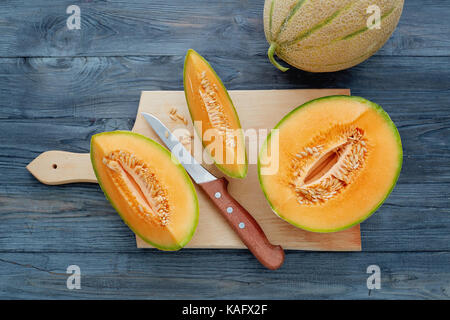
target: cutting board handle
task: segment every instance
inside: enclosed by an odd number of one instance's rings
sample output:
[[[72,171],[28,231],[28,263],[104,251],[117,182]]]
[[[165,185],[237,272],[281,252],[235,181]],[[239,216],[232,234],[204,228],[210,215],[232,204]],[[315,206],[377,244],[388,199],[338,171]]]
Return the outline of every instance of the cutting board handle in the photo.
[[[41,154],[31,162],[26,167],[33,176],[41,182],[48,185],[56,185],[83,182],[98,183],[92,167],[89,153],[75,153],[60,151],[48,151]]]

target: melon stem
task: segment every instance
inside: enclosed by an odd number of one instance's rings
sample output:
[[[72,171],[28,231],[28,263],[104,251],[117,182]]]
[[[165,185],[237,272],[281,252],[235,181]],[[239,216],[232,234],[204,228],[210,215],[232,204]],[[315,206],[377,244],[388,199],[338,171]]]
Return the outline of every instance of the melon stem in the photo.
[[[268,57],[271,63],[276,67],[283,72],[285,72],[290,69],[285,67],[284,67],[276,61],[274,56],[276,48],[277,48],[277,43],[273,42],[272,42],[268,50]]]

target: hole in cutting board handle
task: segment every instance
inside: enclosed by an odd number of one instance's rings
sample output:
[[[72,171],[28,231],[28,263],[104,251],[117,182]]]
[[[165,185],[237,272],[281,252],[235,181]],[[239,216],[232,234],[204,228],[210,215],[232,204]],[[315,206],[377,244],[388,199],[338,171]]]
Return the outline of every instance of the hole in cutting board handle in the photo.
[[[53,169],[57,169],[58,165],[57,167],[57,164],[53,164],[52,167]]]

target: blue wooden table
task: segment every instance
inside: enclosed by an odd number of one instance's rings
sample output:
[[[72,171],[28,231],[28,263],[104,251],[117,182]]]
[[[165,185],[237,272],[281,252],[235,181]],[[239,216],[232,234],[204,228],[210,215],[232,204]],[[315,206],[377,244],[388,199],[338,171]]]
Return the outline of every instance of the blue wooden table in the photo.
[[[272,66],[266,58],[267,44],[263,33],[262,18],[263,0],[200,0],[194,1],[170,0],[83,0],[1,0],[0,8],[0,299],[27,298],[75,299],[82,298],[181,298],[270,298],[283,299],[318,298],[345,299],[450,298],[450,2],[446,0],[407,0],[399,28],[383,49],[365,63],[346,71],[326,74],[314,74],[293,70],[283,74]],[[382,105],[398,126],[404,145],[404,165],[397,187],[379,212],[362,225],[363,253],[338,253],[287,251],[285,265],[275,272],[266,270],[245,250],[185,250],[175,253],[136,249],[134,236],[114,212],[97,185],[87,184],[48,186],[40,184],[24,167],[41,152],[53,149],[88,153],[90,137],[95,133],[132,127],[141,90],[182,90],[182,68],[187,48],[195,48],[213,64],[229,89],[340,88],[351,88],[353,94],[363,96]],[[66,8],[73,3],[81,8],[81,29],[68,30]],[[381,268],[381,290],[368,290],[366,270],[372,264]],[[78,265],[81,270],[81,290],[66,288],[68,265]]]

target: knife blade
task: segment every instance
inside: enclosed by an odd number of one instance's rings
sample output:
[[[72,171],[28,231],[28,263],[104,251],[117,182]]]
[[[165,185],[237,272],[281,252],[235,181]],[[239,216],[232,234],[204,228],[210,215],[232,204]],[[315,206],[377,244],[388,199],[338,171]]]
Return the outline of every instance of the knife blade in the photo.
[[[208,182],[218,179],[214,176],[196,161],[189,151],[187,151],[174,134],[156,117],[150,114],[142,112],[141,113],[159,137],[176,158],[177,158],[189,174],[197,184]]]
[[[213,175],[197,162],[190,152],[186,150],[179,140],[171,132],[158,118],[150,114],[142,112],[141,114],[159,137],[172,153],[179,161],[193,179],[201,188],[217,207],[224,218],[248,248],[259,261],[262,264],[269,269],[274,270],[280,268],[284,261],[284,251],[280,246],[271,244],[261,227],[249,212],[236,200],[227,191],[228,181],[224,178],[218,178]]]

